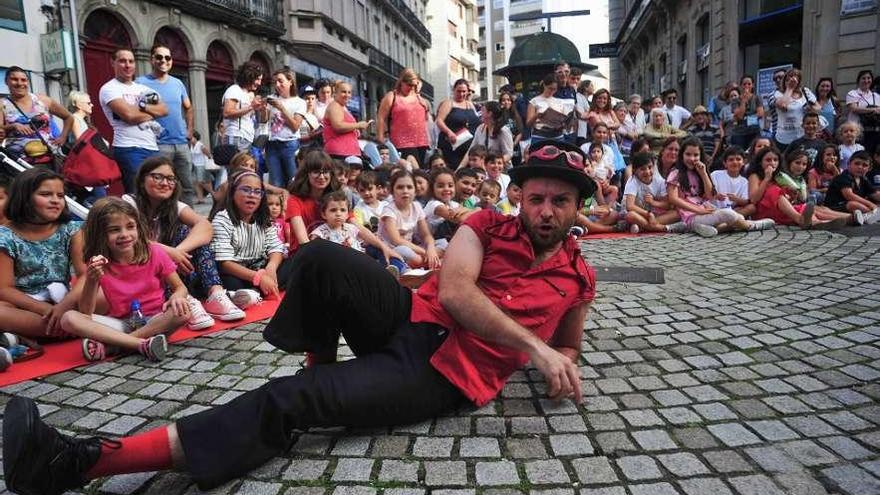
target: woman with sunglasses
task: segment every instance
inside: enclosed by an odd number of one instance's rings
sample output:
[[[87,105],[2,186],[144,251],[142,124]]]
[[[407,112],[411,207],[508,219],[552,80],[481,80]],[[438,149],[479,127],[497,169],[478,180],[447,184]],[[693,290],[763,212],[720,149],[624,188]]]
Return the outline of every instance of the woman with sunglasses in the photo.
[[[777,115],[777,122],[776,135],[774,136],[776,147],[781,150],[785,150],[791,142],[803,136],[804,131],[802,125],[803,117],[806,112],[811,110],[818,113],[820,109],[815,96],[812,91],[802,85],[802,72],[797,69],[791,69],[786,72],[781,90],[777,90],[774,94],[774,98]]]
[[[429,144],[428,123],[430,119],[430,107],[428,103],[420,94],[421,81],[417,72],[410,68],[405,68],[401,72],[393,90],[385,94],[379,105],[378,111],[376,132],[378,143],[386,144],[386,138],[393,144],[402,159],[412,156],[418,161],[420,167],[425,167],[425,157]]]
[[[205,299],[204,306],[190,297],[190,319],[188,324],[191,329],[204,329],[213,325],[212,316],[223,321],[232,321],[244,318],[245,314],[233,304],[224,290],[213,251],[210,246],[214,232],[209,221],[180,200],[181,190],[170,159],[163,154],[146,159],[142,164],[135,179],[136,193],[123,195],[122,199],[137,209],[147,228],[149,240],[159,245],[176,265],[179,273],[190,294],[199,299]]]
[[[288,189],[290,196],[287,201],[284,217],[290,225],[291,236],[289,247],[289,254],[291,258],[298,248],[309,241],[309,233],[323,221],[320,208],[321,198],[340,189],[340,185],[333,171],[333,160],[326,152],[319,150],[307,151],[302,159],[302,163]],[[367,244],[375,246],[382,245],[381,251],[387,260],[391,257],[400,257],[384,244],[378,237],[356,220],[352,211],[349,221],[358,227],[360,238]]]

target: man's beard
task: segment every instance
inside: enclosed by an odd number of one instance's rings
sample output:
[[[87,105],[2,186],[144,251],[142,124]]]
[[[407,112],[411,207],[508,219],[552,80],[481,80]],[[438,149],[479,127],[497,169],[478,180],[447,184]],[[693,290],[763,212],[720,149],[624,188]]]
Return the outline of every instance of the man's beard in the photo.
[[[554,247],[560,242],[564,240],[569,233],[570,228],[572,227],[574,222],[563,222],[563,225],[555,226],[553,230],[548,231],[549,235],[539,235],[539,225],[533,225],[529,219],[524,215],[521,216],[527,234],[529,237],[536,254],[542,253]]]

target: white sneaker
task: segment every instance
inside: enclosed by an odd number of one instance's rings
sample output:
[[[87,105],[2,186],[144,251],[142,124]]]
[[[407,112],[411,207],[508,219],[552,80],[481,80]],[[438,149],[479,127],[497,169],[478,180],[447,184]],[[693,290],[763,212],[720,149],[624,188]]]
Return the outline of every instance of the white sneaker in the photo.
[[[855,210],[853,213],[853,217],[856,225],[860,226],[864,225],[866,221],[866,217],[864,213],[860,210]]]
[[[636,224],[632,224],[629,229],[630,233],[634,234],[638,234],[640,231],[640,227]]]
[[[251,289],[240,289],[233,292],[230,296],[234,304],[243,310],[260,303],[262,299],[258,291]]]
[[[204,305],[205,310],[211,315],[222,321],[233,321],[245,318],[245,313],[235,305],[224,290],[218,290],[209,296]]]
[[[574,226],[570,228],[569,234],[576,238],[586,235],[587,231],[587,229],[583,227],[579,226]]]
[[[687,225],[682,222],[677,222],[672,224],[666,225],[666,231],[670,233],[684,233],[688,231]]]
[[[189,305],[190,315],[187,325],[190,330],[202,330],[210,327],[214,325],[214,320],[205,310],[202,304],[196,299],[190,295],[187,299]]]
[[[865,215],[865,224],[870,225],[877,223],[880,219],[880,208],[876,208]]]
[[[748,231],[760,231],[770,229],[775,226],[775,220],[767,218],[755,221],[750,221]]]
[[[715,236],[719,233],[716,228],[712,226],[703,224],[697,224],[693,226],[693,232],[701,236],[701,237],[710,238]]]
[[[4,371],[12,365],[14,360],[10,352],[5,348],[0,347],[0,371]]]

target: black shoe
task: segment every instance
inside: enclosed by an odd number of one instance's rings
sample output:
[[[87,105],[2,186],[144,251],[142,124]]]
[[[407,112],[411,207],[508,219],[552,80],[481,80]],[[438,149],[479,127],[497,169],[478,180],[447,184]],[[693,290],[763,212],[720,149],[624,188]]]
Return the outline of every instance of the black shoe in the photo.
[[[6,405],[3,421],[3,464],[6,486],[14,493],[29,495],[59,495],[71,489],[85,486],[88,482],[84,475],[97,461],[101,453],[102,440],[98,438],[79,439],[66,436],[46,424],[40,419],[38,410],[33,400],[21,397],[13,397]]]

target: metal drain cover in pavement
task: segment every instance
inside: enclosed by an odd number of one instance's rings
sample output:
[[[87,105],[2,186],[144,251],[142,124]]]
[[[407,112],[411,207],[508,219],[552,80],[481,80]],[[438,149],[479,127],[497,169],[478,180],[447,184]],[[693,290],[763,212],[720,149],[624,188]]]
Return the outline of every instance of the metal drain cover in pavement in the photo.
[[[661,284],[665,283],[663,268],[643,267],[636,268],[632,267],[615,267],[595,266],[597,281],[610,282],[638,283]]]

